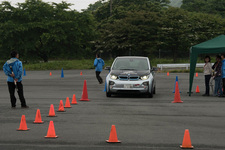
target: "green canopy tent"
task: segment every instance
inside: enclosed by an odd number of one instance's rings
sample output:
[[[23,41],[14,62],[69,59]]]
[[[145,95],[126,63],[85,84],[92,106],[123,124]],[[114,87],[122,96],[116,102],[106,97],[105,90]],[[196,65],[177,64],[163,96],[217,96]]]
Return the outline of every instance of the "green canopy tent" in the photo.
[[[216,53],[225,53],[225,35],[221,35],[217,37],[208,41],[201,43],[197,45],[191,47],[190,52],[190,67],[189,84],[189,96],[191,96],[192,87],[194,76],[195,71],[196,67],[197,59],[199,54]]]

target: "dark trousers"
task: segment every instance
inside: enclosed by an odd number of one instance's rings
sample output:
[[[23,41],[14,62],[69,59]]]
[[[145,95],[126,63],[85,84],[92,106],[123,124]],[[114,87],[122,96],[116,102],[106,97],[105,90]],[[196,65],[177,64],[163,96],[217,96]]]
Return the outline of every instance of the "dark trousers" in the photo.
[[[15,82],[6,82],[8,83],[8,87],[10,95],[11,102],[11,106],[14,107],[16,106],[16,102],[15,91],[16,87],[14,83]],[[21,106],[26,106],[26,103],[23,92],[23,87],[22,82],[17,82],[17,86],[18,90],[17,92],[19,96],[19,98],[21,102]]]
[[[211,77],[211,75],[205,75],[205,85],[206,89],[205,94],[208,94],[209,96],[209,90],[210,90],[209,86],[209,82]]]
[[[223,87],[222,85],[223,89],[223,95],[225,95],[225,78],[222,79]]]
[[[96,71],[96,77],[99,83],[103,83],[103,79],[100,77],[100,73],[102,72]]]

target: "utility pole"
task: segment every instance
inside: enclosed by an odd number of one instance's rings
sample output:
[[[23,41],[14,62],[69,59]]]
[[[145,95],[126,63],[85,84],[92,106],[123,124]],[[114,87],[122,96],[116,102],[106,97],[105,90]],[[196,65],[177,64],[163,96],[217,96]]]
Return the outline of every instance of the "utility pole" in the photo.
[[[112,4],[113,0],[110,0],[110,16],[112,16]]]

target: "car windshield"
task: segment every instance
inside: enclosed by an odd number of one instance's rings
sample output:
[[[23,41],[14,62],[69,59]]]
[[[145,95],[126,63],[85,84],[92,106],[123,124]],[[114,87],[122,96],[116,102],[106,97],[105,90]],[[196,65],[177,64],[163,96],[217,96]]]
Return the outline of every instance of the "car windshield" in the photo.
[[[149,70],[149,67],[148,62],[146,58],[117,58],[115,61],[114,66],[113,64],[112,70]]]

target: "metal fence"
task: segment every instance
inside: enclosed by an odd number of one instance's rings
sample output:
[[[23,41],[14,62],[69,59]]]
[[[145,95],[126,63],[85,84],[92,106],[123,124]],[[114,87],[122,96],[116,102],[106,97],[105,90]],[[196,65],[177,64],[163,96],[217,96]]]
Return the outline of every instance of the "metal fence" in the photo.
[[[157,68],[161,68],[159,69],[161,70],[168,68],[167,69],[179,68],[183,68],[187,70],[190,68],[190,64],[189,63],[186,63],[182,64],[157,64]],[[196,66],[196,68],[203,68],[205,64],[206,63],[197,63]],[[214,64],[213,62],[212,65]]]

